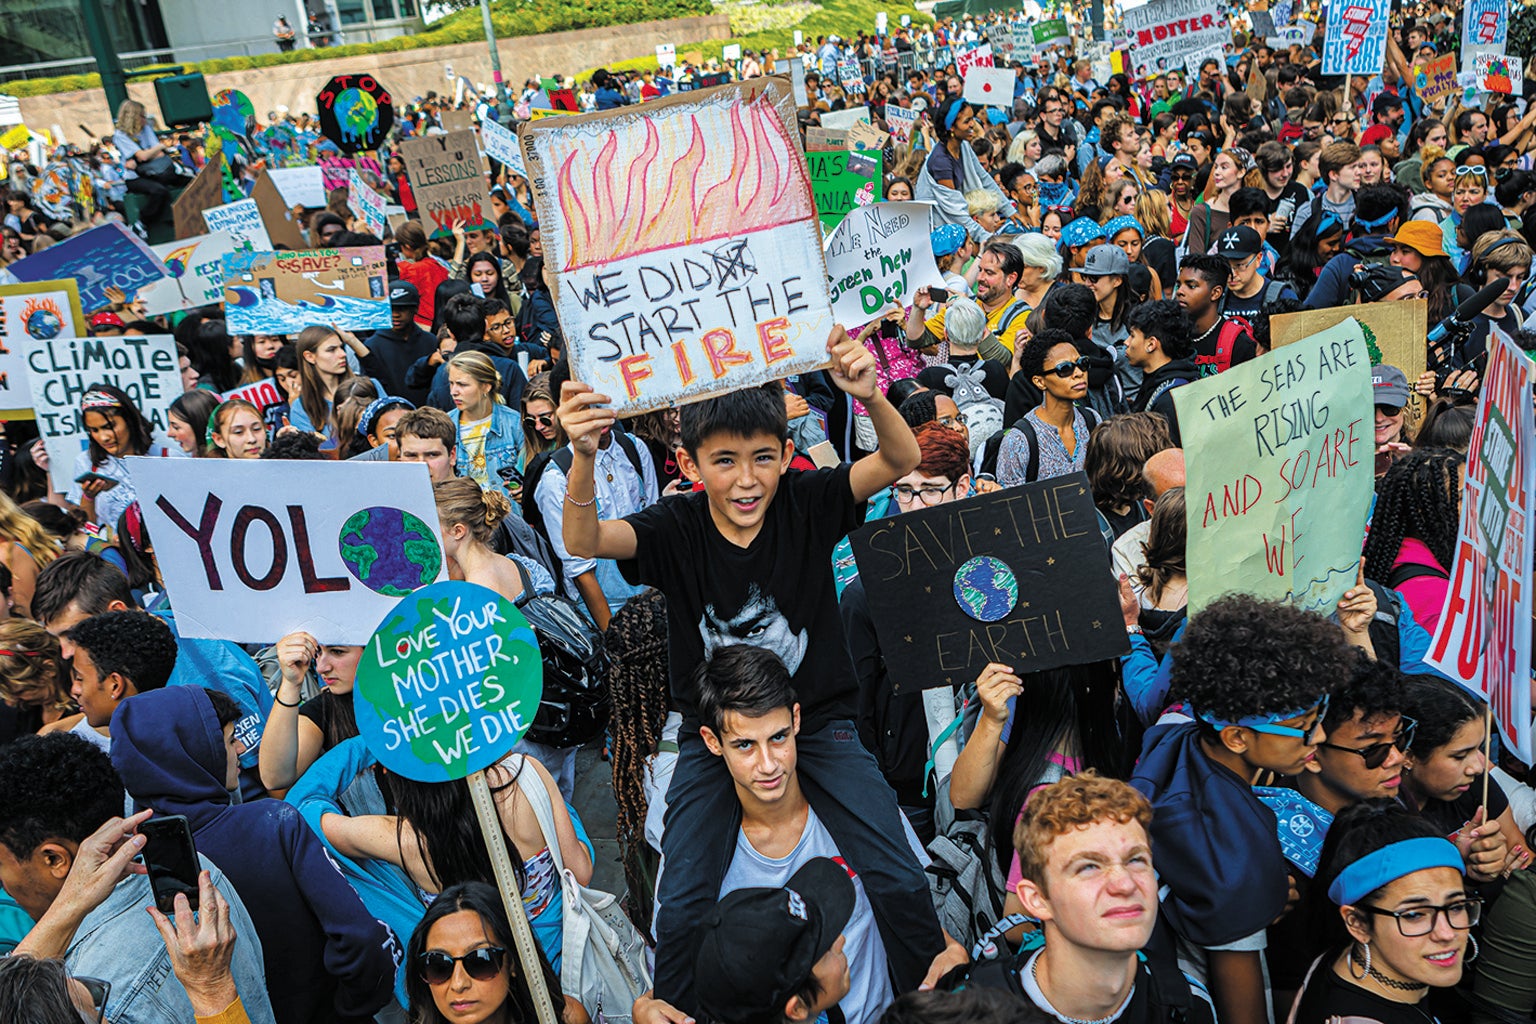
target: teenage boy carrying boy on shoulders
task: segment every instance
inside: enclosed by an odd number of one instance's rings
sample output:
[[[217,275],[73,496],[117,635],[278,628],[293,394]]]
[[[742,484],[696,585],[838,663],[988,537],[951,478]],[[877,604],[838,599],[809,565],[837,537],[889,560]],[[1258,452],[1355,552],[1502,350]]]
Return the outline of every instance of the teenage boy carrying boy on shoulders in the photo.
[[[594,503],[593,458],[601,434],[616,422],[607,397],[574,380],[563,385],[559,418],[574,451],[562,531],[567,549],[577,557],[612,558],[631,583],[654,586],[667,597],[672,699],[684,717],[678,764],[669,789],[662,850],[665,863],[656,919],[656,997],[685,1013],[693,1011],[690,931],[714,903],[733,851],[741,813],[730,776],[700,737],[692,670],[720,647],[745,642],[774,651],[789,669],[802,706],[799,760],[803,788],[817,813],[866,886],[900,991],[931,981],[965,957],[963,949],[947,943],[928,899],[925,875],[908,847],[894,793],[859,740],[854,723],[857,684],[838,612],[831,563],[832,547],[862,521],[865,501],[914,469],[921,458],[913,433],[877,386],[874,355],[837,327],[827,343],[834,383],[867,409],[878,439],[878,451],[852,464],[814,471],[787,471],[792,454],[782,394],[775,388],[747,388],[683,407],[679,467],[696,488],[620,520],[599,521]]]

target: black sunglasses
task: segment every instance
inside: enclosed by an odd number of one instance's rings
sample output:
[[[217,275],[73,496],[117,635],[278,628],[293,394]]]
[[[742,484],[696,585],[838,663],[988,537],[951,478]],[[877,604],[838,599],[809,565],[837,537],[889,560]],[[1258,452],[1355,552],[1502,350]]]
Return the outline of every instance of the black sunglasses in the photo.
[[[456,958],[440,951],[427,951],[417,958],[417,971],[422,980],[430,985],[442,985],[452,978],[457,963],[461,963],[470,978],[477,981],[489,981],[502,972],[506,950],[500,947],[481,947]]]
[[[102,979],[80,976],[74,976],[74,980],[79,982],[87,991],[91,999],[96,1021],[100,1024],[104,1019],[104,1013],[108,998],[112,987],[110,982]]]
[[[1086,373],[1090,366],[1090,358],[1081,355],[1077,360],[1059,362],[1050,372],[1063,379],[1072,377],[1077,369]]]
[[[1417,721],[1403,715],[1399,728],[1391,740],[1373,744],[1364,748],[1351,748],[1325,742],[1318,745],[1333,750],[1355,754],[1362,758],[1367,769],[1373,770],[1381,767],[1388,758],[1393,747],[1406,754],[1415,737]]]
[[[524,423],[531,427],[538,426],[547,427],[552,424],[553,414],[529,414],[524,417]]]

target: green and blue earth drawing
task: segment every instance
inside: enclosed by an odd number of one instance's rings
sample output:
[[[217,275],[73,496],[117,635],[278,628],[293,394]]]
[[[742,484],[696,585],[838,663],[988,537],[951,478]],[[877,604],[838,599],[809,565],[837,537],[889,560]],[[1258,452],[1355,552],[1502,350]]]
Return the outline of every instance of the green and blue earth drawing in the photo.
[[[347,519],[342,528],[338,540],[341,558],[353,576],[373,591],[390,597],[403,597],[434,581],[440,573],[443,562],[442,552],[432,529],[418,517],[399,509],[387,507],[370,507],[357,512]]]
[[[1017,578],[1009,566],[999,559],[991,556],[978,556],[963,563],[955,573],[953,588],[957,603],[969,616],[983,622],[995,622],[1009,614],[1017,603],[1019,592]]]

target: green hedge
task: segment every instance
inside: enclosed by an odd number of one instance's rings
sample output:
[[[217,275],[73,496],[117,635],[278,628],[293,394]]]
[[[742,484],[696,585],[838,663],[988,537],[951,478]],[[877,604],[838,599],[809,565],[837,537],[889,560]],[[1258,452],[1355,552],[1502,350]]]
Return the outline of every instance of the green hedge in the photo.
[[[597,5],[573,4],[563,0],[492,0],[492,21],[498,39],[710,14],[715,10],[710,0],[607,0]],[[451,44],[484,42],[483,22],[478,8],[451,14],[420,34],[375,42],[279,53],[211,59],[184,65],[207,74],[270,67],[318,60],[392,52]],[[19,97],[101,88],[101,79],[95,74],[0,81],[0,92]]]

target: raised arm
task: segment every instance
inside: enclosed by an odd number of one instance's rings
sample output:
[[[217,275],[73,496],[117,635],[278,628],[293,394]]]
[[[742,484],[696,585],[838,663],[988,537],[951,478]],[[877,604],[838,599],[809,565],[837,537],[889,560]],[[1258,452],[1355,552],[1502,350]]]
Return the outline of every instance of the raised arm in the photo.
[[[873,353],[839,326],[834,328],[827,342],[827,349],[832,358],[831,375],[837,387],[864,405],[877,437],[877,449],[852,465],[850,472],[850,484],[856,501],[865,501],[916,468],[921,455],[911,429],[879,388],[876,373],[876,362]]]
[[[608,396],[595,393],[589,385],[568,380],[562,388],[558,420],[569,438],[573,456],[572,466],[567,476],[567,489],[562,519],[562,535],[568,552],[579,558],[630,559],[636,554],[636,534],[624,520],[599,521],[595,496],[594,461],[603,430],[612,428],[618,419],[612,409],[605,407],[612,401]]]

